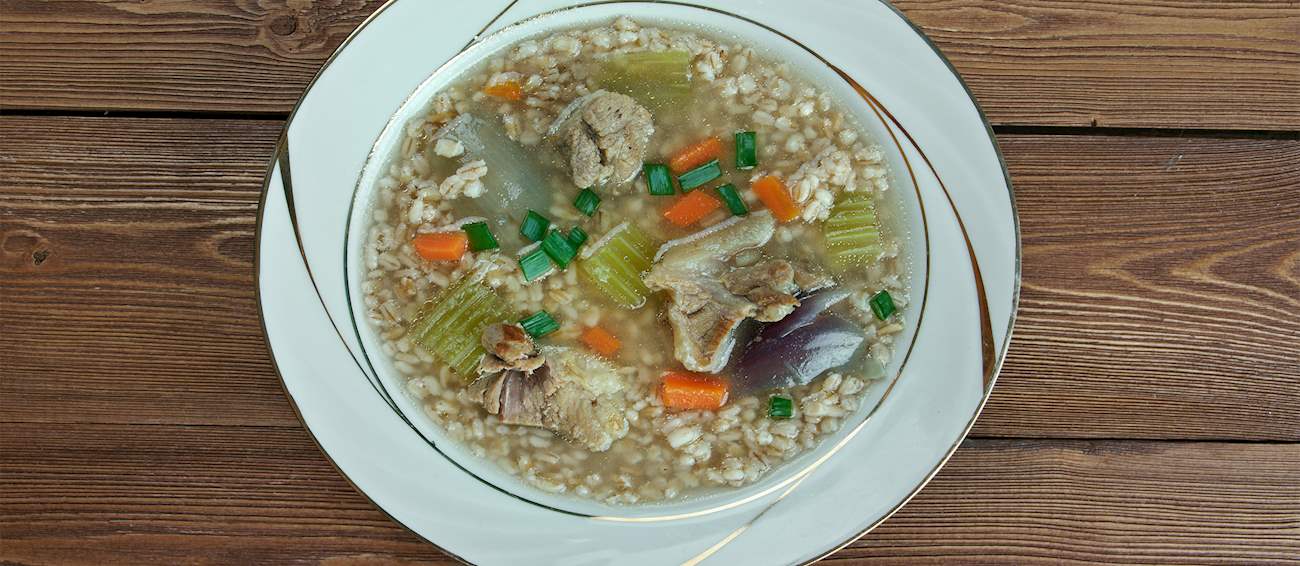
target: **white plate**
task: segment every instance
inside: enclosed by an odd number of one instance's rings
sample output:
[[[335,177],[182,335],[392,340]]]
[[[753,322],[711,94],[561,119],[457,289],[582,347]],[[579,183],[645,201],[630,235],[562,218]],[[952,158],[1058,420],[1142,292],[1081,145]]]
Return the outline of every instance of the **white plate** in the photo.
[[[1019,240],[1013,198],[997,146],[979,110],[950,66],[919,32],[884,2],[819,0],[796,3],[725,0],[687,4],[667,2],[605,2],[593,4],[548,0],[436,3],[407,0],[388,3],[358,29],[326,64],[295,109],[270,171],[259,217],[258,249],[259,297],[267,339],[287,393],[313,436],[344,475],[390,516],[448,552],[474,563],[735,563],[799,563],[821,557],[879,523],[918,491],[958,446],[990,392],[1010,335],[1019,285]],[[395,138],[385,125],[404,122],[459,67],[544,27],[609,19],[621,13],[645,20],[698,21],[761,42],[848,102],[860,88],[859,119],[889,151],[894,184],[926,212],[915,223],[913,297],[929,290],[903,313],[916,333],[910,358],[898,351],[892,379],[875,388],[857,419],[817,450],[777,470],[755,486],[694,501],[663,506],[613,507],[543,494],[455,450],[424,417],[383,362],[364,354],[374,337],[352,318],[347,262],[360,248],[347,238],[351,206],[373,183],[373,171],[363,171],[373,149],[382,157]]]

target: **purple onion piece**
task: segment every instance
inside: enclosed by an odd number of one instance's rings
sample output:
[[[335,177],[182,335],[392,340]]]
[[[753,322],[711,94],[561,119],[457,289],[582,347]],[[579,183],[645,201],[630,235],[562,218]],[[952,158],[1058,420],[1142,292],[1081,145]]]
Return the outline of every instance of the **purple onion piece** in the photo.
[[[851,362],[859,352],[866,338],[861,327],[837,316],[826,314],[776,339],[759,338],[750,343],[734,368],[733,386],[739,394],[781,387],[792,387],[809,383],[827,371],[843,366]]]
[[[782,320],[765,326],[759,336],[765,340],[779,339],[788,335],[797,329],[804,327],[810,324],[825,311],[850,295],[852,291],[842,287],[822,290],[809,295],[801,300],[799,306]]]

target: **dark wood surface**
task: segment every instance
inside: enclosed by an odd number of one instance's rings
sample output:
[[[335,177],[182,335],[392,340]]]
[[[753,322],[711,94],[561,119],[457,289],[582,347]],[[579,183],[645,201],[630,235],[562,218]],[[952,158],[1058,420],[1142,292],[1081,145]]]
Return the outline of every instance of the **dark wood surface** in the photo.
[[[1187,0],[901,0],[896,4],[935,41],[961,72],[995,124],[1281,130],[1300,128],[1300,3],[1278,0],[1234,0],[1218,2]],[[183,2],[93,2],[82,0],[6,0],[0,14],[0,96],[13,107],[75,110],[114,109],[287,113],[320,64],[359,22],[383,2],[379,0],[194,0]]]
[[[832,561],[896,563],[1279,563],[1300,558],[1300,102],[1300,5],[1284,2],[916,1],[898,2],[952,57],[993,118],[1015,183],[1023,230],[1024,288],[1016,335],[996,391],[971,438],[920,496],[880,528],[832,557]],[[282,563],[399,564],[447,561],[435,549],[393,523],[351,489],[312,444],[284,399],[263,344],[253,294],[253,234],[260,182],[285,113],[321,60],[378,3],[345,1],[130,3],[8,0],[0,7],[0,564]]]

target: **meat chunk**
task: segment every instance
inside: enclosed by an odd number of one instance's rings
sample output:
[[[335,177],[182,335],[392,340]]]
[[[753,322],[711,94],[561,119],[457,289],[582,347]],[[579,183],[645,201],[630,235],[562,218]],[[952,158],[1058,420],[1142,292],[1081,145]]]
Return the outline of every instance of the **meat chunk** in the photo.
[[[544,362],[532,340],[523,328],[517,324],[496,323],[486,326],[481,337],[482,344],[487,353],[480,362],[479,372],[483,374],[514,370],[530,373],[539,368]]]
[[[730,269],[728,263],[739,252],[764,246],[775,232],[775,221],[770,212],[764,210],[742,217],[736,217],[693,235],[666,243],[658,252],[656,262],[643,279],[649,289],[668,291],[669,297],[668,320],[673,329],[675,355],[689,370],[715,373],[724,367],[735,340],[734,330],[743,320],[759,313],[759,304],[727,289],[721,278]]]
[[[755,319],[764,322],[772,322],[780,320],[792,312],[799,303],[795,295],[799,287],[794,283],[795,269],[790,262],[783,260],[770,260],[746,267],[734,269],[722,276],[722,284],[729,292],[746,298],[756,305]]]
[[[508,370],[498,374],[482,377],[471,386],[471,394],[478,398],[487,412],[498,415],[503,423],[547,428],[566,439],[594,451],[606,451],[614,441],[627,435],[628,427],[623,384],[613,367],[592,355],[571,348],[545,347],[536,358],[546,361],[534,371]]]
[[[640,169],[649,139],[654,130],[651,113],[629,96],[605,91],[598,91],[576,99],[565,108],[550,129],[548,135],[556,139],[560,150],[568,162],[574,184],[579,187],[588,187],[596,185],[619,185],[631,180]]]
[[[773,322],[785,319],[800,303],[798,296],[828,287],[835,282],[828,276],[784,260],[768,260],[749,266],[736,268],[723,275],[722,282],[727,290],[748,299],[756,304],[757,311],[753,318],[762,322]]]

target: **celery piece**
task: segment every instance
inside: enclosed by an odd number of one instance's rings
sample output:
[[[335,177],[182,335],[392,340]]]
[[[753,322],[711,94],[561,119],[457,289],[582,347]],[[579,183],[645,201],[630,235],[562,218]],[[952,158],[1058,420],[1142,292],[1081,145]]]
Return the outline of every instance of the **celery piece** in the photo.
[[[511,319],[507,304],[491,289],[473,278],[466,277],[452,284],[420,309],[407,332],[412,341],[427,351],[462,377],[468,379],[473,377],[480,359],[485,352],[481,344],[481,334],[484,327],[492,323]]]
[[[848,193],[835,204],[823,226],[823,232],[828,256],[833,267],[838,270],[843,270],[863,266],[877,260],[883,251],[881,235],[873,203],[868,193]]]
[[[643,305],[650,292],[642,282],[641,274],[650,268],[658,244],[652,241],[644,232],[626,221],[614,228],[585,252],[578,266],[580,272],[608,297],[621,306],[634,309]]]
[[[691,95],[690,67],[691,54],[681,50],[664,51],[646,51],[615,54],[602,61],[595,75],[598,85],[603,89],[628,95],[651,110],[684,104]]]

